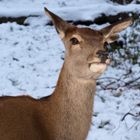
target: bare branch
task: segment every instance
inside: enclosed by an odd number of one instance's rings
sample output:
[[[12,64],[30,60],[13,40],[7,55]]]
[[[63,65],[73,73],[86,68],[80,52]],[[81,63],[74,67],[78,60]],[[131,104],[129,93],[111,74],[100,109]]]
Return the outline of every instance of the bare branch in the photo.
[[[140,112],[139,112],[135,114],[129,112],[125,114],[121,120],[122,121],[124,121],[127,116],[130,115],[134,117],[140,117]]]

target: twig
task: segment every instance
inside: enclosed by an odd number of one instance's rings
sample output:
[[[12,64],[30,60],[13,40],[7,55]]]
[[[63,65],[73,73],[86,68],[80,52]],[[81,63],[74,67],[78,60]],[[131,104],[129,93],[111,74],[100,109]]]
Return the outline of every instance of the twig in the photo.
[[[98,81],[102,80],[103,79],[112,79],[117,81],[121,79],[118,78],[110,77],[101,77],[101,79],[100,77]]]
[[[139,117],[140,116],[140,112],[136,114],[136,115],[129,112],[125,114],[121,120],[122,121],[124,121],[127,116],[130,115],[134,117]]]
[[[128,82],[126,82],[124,86],[126,86],[130,85],[135,82],[139,80],[140,78],[140,77],[137,78]]]

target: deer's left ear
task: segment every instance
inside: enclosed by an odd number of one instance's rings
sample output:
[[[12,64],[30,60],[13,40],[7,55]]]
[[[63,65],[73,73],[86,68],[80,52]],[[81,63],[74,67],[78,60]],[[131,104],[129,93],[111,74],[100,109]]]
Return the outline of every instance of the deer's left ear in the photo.
[[[126,19],[122,21],[120,21],[104,28],[101,30],[100,30],[104,36],[104,42],[110,43],[113,42],[119,38],[118,34],[116,33],[120,32],[125,29],[130,25],[132,24],[132,18],[127,18],[129,19]]]
[[[65,34],[69,27],[70,29],[70,26],[73,26],[71,25],[58,16],[53,13],[46,8],[44,8],[45,12],[51,19],[56,29],[56,30],[59,34],[62,40],[65,36]]]

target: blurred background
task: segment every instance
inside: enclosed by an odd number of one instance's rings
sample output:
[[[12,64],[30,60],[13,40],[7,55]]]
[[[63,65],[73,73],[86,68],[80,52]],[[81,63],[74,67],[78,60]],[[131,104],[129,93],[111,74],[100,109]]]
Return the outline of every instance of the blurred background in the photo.
[[[133,25],[121,32],[119,40],[107,46],[110,52],[110,55],[112,62],[108,69],[97,81],[97,93],[96,93],[92,126],[87,140],[140,140],[140,0],[69,0],[37,0],[0,0],[0,82],[0,96],[9,95],[13,96],[20,95],[29,95],[38,98],[50,95],[55,87],[64,58],[64,47],[51,22],[44,12],[44,7],[46,7],[67,21],[81,27],[87,26],[93,29],[99,29],[123,19],[130,17],[132,17],[134,21]]]

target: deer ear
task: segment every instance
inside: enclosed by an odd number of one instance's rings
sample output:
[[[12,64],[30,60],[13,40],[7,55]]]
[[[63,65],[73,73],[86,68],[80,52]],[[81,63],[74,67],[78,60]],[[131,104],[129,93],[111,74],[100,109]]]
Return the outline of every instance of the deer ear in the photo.
[[[45,12],[50,18],[52,21],[56,29],[56,30],[60,36],[62,40],[65,36],[65,34],[67,30],[70,26],[70,24],[65,21],[58,16],[53,13],[46,8],[44,8]]]
[[[113,42],[119,38],[118,34],[116,33],[120,32],[125,29],[130,25],[132,24],[132,18],[127,18],[129,19],[126,19],[122,21],[120,21],[104,28],[101,30],[101,31],[104,36],[104,42],[110,43]]]

